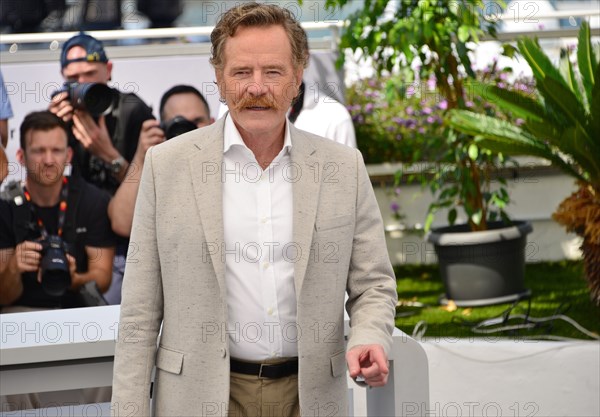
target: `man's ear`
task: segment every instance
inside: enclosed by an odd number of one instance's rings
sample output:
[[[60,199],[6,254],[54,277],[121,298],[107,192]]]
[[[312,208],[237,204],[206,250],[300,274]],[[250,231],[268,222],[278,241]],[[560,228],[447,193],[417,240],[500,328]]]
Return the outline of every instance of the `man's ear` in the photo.
[[[222,68],[221,70],[216,69],[215,72],[216,83],[219,93],[219,97],[221,98],[225,98],[223,94],[224,92],[221,87],[222,87],[223,81],[223,72]]]
[[[24,150],[21,148],[19,148],[16,152],[16,158],[19,163],[24,166],[26,165],[26,158]]]
[[[106,64],[107,68],[108,80],[109,82],[112,78],[112,76],[113,62],[109,60]]]
[[[72,160],[73,155],[73,151],[71,147],[67,147],[67,164],[70,164]]]

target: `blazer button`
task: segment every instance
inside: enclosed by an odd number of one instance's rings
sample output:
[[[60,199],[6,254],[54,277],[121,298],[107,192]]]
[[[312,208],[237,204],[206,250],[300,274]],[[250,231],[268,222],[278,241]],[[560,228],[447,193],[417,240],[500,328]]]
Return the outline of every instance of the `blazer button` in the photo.
[[[225,358],[227,356],[227,352],[225,348],[220,348],[219,350],[222,357]]]

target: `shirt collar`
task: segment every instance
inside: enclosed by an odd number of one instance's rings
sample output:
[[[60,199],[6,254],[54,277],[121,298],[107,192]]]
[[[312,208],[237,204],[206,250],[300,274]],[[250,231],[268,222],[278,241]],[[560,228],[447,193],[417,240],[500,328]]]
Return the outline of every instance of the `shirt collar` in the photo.
[[[240,146],[250,151],[250,150],[244,142],[229,112],[224,116],[226,117],[224,129],[224,145],[223,151],[225,155],[233,146]],[[291,151],[292,144],[290,132],[289,122],[286,117],[284,141],[282,152],[279,154],[287,154]]]

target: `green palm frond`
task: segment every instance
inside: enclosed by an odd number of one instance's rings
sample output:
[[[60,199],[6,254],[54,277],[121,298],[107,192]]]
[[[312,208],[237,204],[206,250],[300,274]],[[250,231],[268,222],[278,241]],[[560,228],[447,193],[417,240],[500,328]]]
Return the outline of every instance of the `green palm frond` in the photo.
[[[582,103],[586,110],[586,112],[589,112],[589,108],[587,98],[584,100],[579,83],[576,77],[574,69],[571,60],[568,55],[561,58],[560,63],[560,70],[563,77],[567,83],[569,88],[576,96],[578,101]]]
[[[592,91],[592,96],[590,104],[590,121],[589,125],[592,133],[592,137],[596,143],[600,143],[600,81],[594,84]],[[597,65],[595,71],[595,80],[600,80],[600,65]]]
[[[498,105],[513,113],[517,117],[529,120],[542,121],[546,120],[548,116],[545,111],[545,108],[539,102],[532,98],[521,93],[500,88],[493,85],[491,86],[482,86],[484,93],[484,97],[488,98],[490,102]]]
[[[586,113],[585,109],[574,93],[569,88],[564,85],[564,79],[562,83],[553,78],[547,77],[541,83],[538,83],[538,87],[546,100],[547,104],[552,103],[553,107],[560,109],[561,113],[567,117],[569,126],[576,126],[581,129],[584,136],[588,136],[588,133],[584,131],[587,124]]]
[[[488,116],[462,111],[451,111],[447,123],[456,130],[479,137],[478,144],[492,150],[505,153],[537,156],[547,159],[570,175],[584,182],[599,185],[600,179],[600,66],[591,44],[589,25],[584,22],[580,29],[577,55],[580,80],[568,58],[559,67],[555,66],[534,39],[523,38],[518,41],[518,49],[531,67],[539,94],[534,97],[529,97],[495,87],[488,87],[487,91],[497,106],[526,121],[520,126]]]
[[[534,76],[538,83],[547,78],[551,78],[563,84],[564,88],[568,88],[567,84],[560,72],[554,65],[550,59],[543,51],[536,40],[528,38],[523,38],[518,41],[518,47],[519,51],[531,68]]]
[[[598,157],[599,154],[593,149],[591,149],[589,141],[582,137],[582,131],[574,127],[569,127],[563,131],[561,139],[562,141],[574,144],[575,150],[569,154],[575,163],[580,166],[582,171],[586,173],[586,181],[598,182],[600,179],[600,161]]]
[[[579,70],[581,74],[583,86],[587,97],[588,103],[592,102],[594,86],[599,82],[596,76],[598,65],[599,67],[591,42],[591,36],[589,22],[584,21],[581,26],[578,39],[578,47],[577,54]]]
[[[546,142],[558,148],[565,153],[570,153],[575,149],[575,145],[567,142],[562,142],[562,134],[563,128],[555,124],[542,121],[527,120],[523,127],[526,130],[538,140],[544,142]]]
[[[511,123],[497,118],[464,110],[450,110],[446,123],[451,127],[476,137],[479,144],[486,148],[509,155],[528,155],[540,157],[548,160],[567,173],[579,179],[587,181],[586,177],[579,172],[573,165],[567,162],[556,152],[556,148],[538,138],[522,128]]]

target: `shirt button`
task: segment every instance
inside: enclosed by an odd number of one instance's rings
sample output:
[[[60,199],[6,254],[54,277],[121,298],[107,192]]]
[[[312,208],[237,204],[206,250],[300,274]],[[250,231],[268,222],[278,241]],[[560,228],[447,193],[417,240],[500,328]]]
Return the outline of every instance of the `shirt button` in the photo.
[[[267,269],[269,268],[271,264],[268,262],[264,262],[263,265],[263,269]]]
[[[268,315],[273,315],[273,308],[269,307],[267,311]]]
[[[261,224],[262,222],[263,224],[268,222],[268,218],[267,217],[263,217],[261,220]]]

